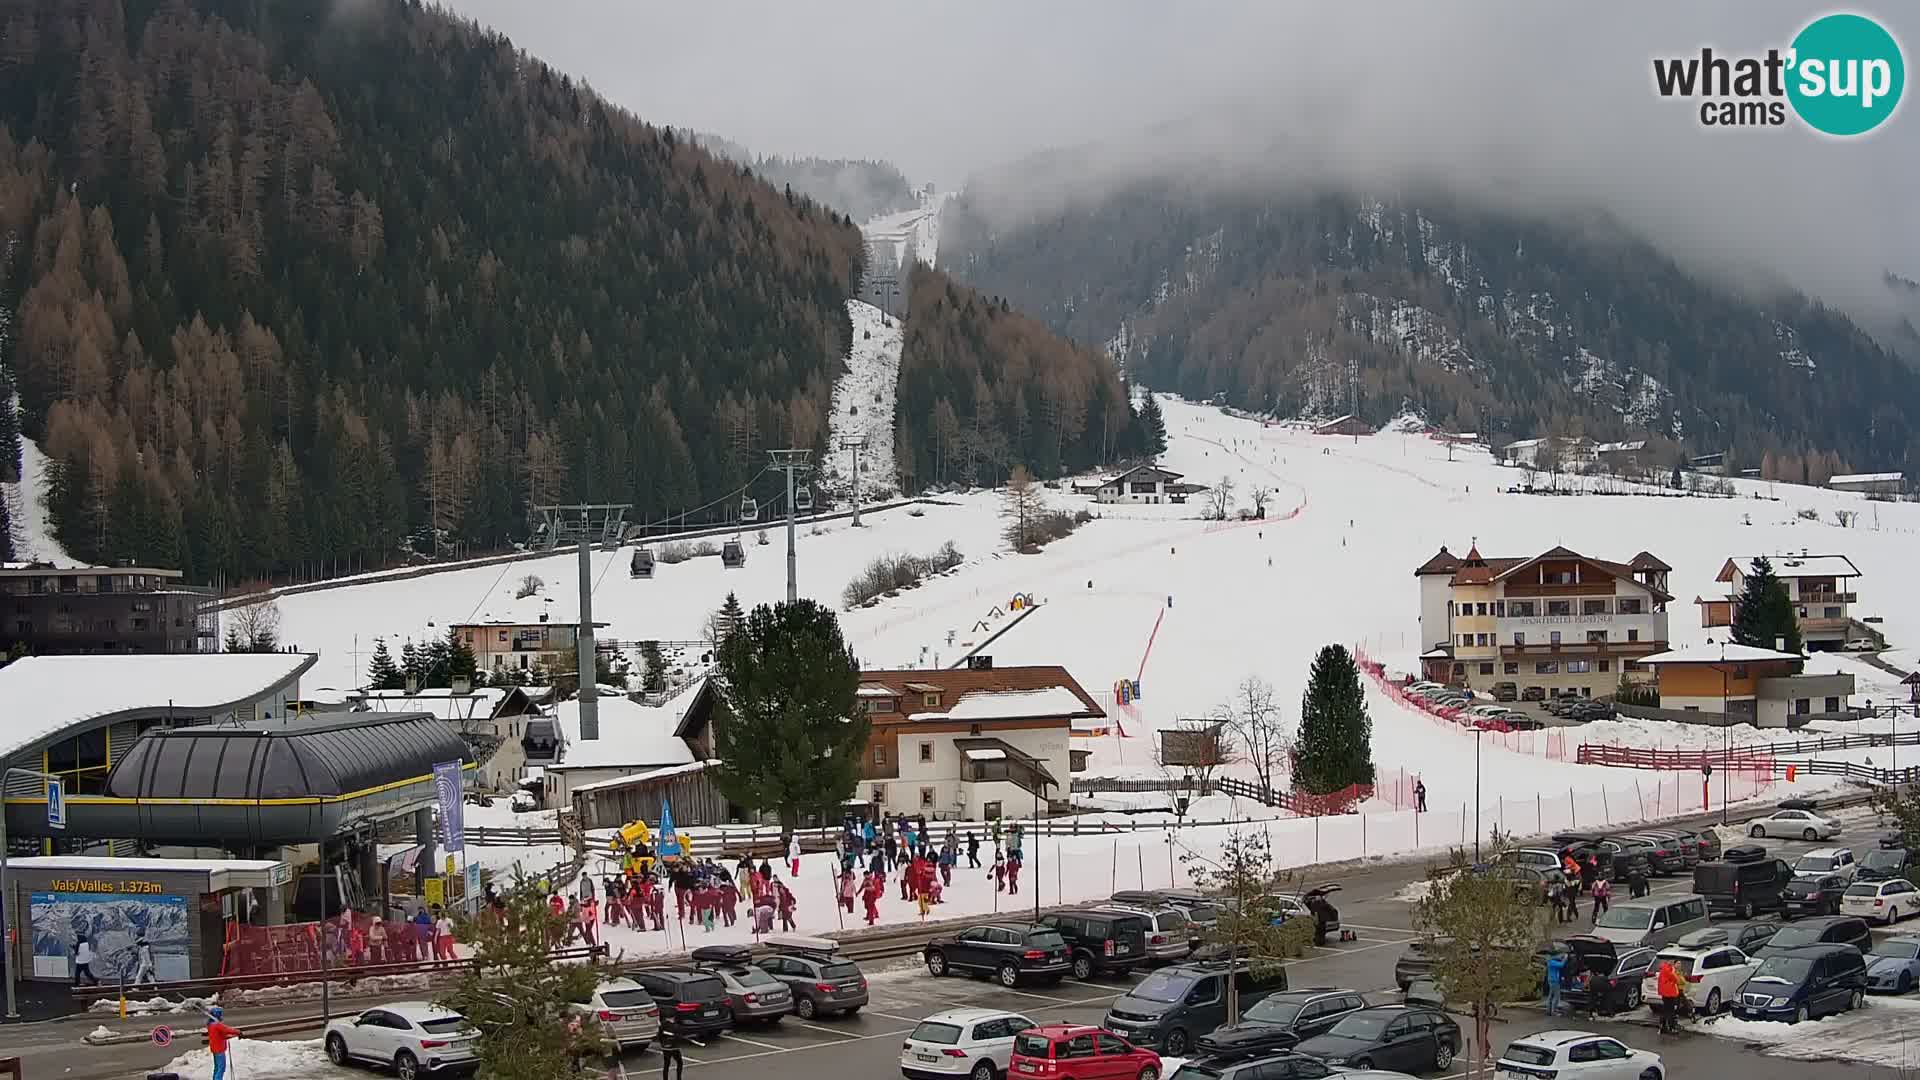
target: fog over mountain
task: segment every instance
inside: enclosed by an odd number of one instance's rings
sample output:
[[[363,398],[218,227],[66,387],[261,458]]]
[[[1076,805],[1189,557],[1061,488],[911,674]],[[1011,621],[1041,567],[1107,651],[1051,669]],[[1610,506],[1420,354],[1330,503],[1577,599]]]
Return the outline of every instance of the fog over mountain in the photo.
[[[969,179],[1012,219],[1065,197],[1088,197],[1143,176],[1171,173],[1228,185],[1331,184],[1354,190],[1404,191],[1433,185],[1498,207],[1524,211],[1605,210],[1685,263],[1763,287],[1778,279],[1875,321],[1892,311],[1884,270],[1920,278],[1920,210],[1911,188],[1920,171],[1920,123],[1910,102],[1867,138],[1829,139],[1798,127],[1705,129],[1693,102],[1660,99],[1653,90],[1652,58],[1696,54],[1704,44],[1731,55],[1782,47],[1826,6],[1773,0],[1718,0],[1682,5],[1540,5],[1510,0],[1444,6],[1362,2],[1311,7],[1246,0],[1050,0],[921,5],[845,0],[770,6],[753,0],[628,4],[597,0],[449,0],[453,9],[508,32],[516,42],[653,121],[724,133],[762,153],[888,158],[914,178],[954,186]],[[1913,65],[1920,12],[1885,3],[1851,9],[1878,19],[1902,40]],[[1042,167],[1022,158],[1059,149]]]

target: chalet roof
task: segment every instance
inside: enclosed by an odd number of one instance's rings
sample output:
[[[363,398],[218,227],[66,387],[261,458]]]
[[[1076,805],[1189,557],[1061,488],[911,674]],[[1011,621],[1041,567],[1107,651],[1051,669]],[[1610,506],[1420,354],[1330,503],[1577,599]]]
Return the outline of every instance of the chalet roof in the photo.
[[[1718,645],[1672,650],[1642,658],[1639,663],[1652,666],[1696,664],[1743,663],[1767,661],[1796,661],[1805,659],[1801,654],[1730,643],[1723,646]]]
[[[1471,548],[1452,579],[1454,585],[1480,585],[1489,584],[1493,579],[1493,574],[1485,559],[1479,554],[1476,543]]]
[[[1635,570],[1648,570],[1670,572],[1673,568],[1649,552],[1643,550],[1635,555],[1628,565]]]
[[[1185,475],[1151,464],[1142,464],[1105,478],[1099,486],[1105,486],[1120,482],[1141,472],[1151,472],[1166,480],[1177,480]]]
[[[1452,574],[1460,567],[1460,559],[1449,552],[1444,544],[1436,554],[1414,570],[1415,577],[1443,574]]]
[[[1862,574],[1848,557],[1843,555],[1815,555],[1787,553],[1765,556],[1771,563],[1776,576],[1783,579],[1806,577],[1856,577]],[[1714,579],[1720,582],[1731,582],[1736,570],[1744,577],[1752,573],[1753,560],[1764,556],[1730,558]]]
[[[1831,476],[1828,480],[1829,486],[1844,483],[1888,483],[1902,481],[1905,474],[1898,472],[1885,472],[1881,473],[1850,474]]]
[[[1646,439],[1626,441],[1601,443],[1595,445],[1594,449],[1596,453],[1629,452],[1637,452],[1646,448]]]
[[[868,714],[870,721],[882,723],[919,718],[951,720],[1041,718],[1105,718],[1104,710],[1062,665],[1027,665],[979,669],[961,668],[938,671],[943,696],[939,705],[927,706],[923,697],[904,691],[909,682],[918,683],[930,673],[924,669],[881,670],[860,672],[861,694],[869,687],[878,687],[901,700],[898,714]]]
[[[1580,561],[1599,568],[1612,575],[1639,584],[1661,601],[1669,601],[1673,597],[1664,591],[1639,581],[1635,577],[1636,570],[1671,570],[1661,560],[1644,551],[1636,555],[1632,563],[1626,564],[1585,556],[1564,546],[1558,545],[1536,556],[1521,558],[1498,557],[1489,559],[1480,557],[1476,545],[1458,565],[1451,583],[1457,585],[1476,585],[1499,581],[1539,561],[1551,559]],[[1438,556],[1426,565],[1433,565]]]

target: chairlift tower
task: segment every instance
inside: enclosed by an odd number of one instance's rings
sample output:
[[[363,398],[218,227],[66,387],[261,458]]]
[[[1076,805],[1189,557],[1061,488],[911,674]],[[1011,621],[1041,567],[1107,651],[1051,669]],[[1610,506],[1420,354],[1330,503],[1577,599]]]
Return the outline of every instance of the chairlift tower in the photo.
[[[770,467],[785,472],[787,524],[787,602],[791,604],[797,601],[795,480],[796,474],[805,475],[810,471],[811,450],[791,449],[769,450]]]
[[[593,580],[590,563],[590,553],[596,541],[618,543],[624,530],[624,515],[632,504],[536,505],[535,510],[542,514],[548,549],[553,551],[564,540],[577,541],[579,621],[576,644],[579,687],[581,739],[589,741],[599,738],[597,699],[596,647],[591,602]]]
[[[860,528],[859,459],[860,451],[868,445],[868,437],[865,433],[841,437],[838,442],[839,449],[850,450],[852,455],[851,466],[851,487],[852,509],[851,526]]]

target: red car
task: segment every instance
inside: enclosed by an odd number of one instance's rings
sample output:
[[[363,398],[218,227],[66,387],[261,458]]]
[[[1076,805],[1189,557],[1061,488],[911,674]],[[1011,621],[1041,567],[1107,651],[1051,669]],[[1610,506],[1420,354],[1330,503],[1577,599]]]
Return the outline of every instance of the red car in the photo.
[[[1008,1070],[1009,1080],[1032,1076],[1046,1080],[1158,1080],[1161,1074],[1161,1059],[1154,1051],[1138,1048],[1111,1031],[1087,1025],[1051,1024],[1027,1029],[1016,1035]]]

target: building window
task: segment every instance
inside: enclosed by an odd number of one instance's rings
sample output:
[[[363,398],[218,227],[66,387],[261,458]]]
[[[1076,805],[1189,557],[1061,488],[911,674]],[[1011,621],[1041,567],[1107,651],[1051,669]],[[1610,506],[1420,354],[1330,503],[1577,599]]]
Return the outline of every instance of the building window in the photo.
[[[1599,599],[1587,599],[1582,602],[1582,613],[1588,615],[1606,614],[1606,601]]]
[[[1524,646],[1526,643],[1526,633],[1517,631],[1513,633],[1513,644],[1516,646]]]
[[[1558,661],[1537,661],[1535,667],[1535,674],[1540,675],[1558,674],[1559,670],[1559,666]]]
[[[1482,675],[1491,675],[1494,671],[1494,664],[1490,662],[1484,662],[1479,665],[1479,673]]]
[[[1495,601],[1493,607],[1495,617],[1505,617],[1506,613],[1506,605],[1504,601]]]
[[[1456,663],[1452,665],[1452,673],[1454,678],[1460,678],[1464,677],[1465,668],[1463,663]]]
[[[889,697],[871,697],[866,699],[866,711],[870,713],[887,713],[893,711],[893,699]]]
[[[1485,633],[1475,634],[1477,647],[1486,647],[1490,645],[1490,635]]]
[[[886,800],[886,785],[877,783],[872,786],[872,802],[877,805],[884,805]]]
[[[503,644],[509,641],[509,631],[503,629],[498,632],[498,641]]]
[[[926,693],[923,698],[923,705],[926,707],[938,707],[941,702],[941,696],[937,693]]]
[[[1823,617],[1829,619],[1836,619],[1841,617],[1842,609],[1838,607],[1825,607]]]
[[[1584,660],[1569,660],[1566,665],[1566,672],[1569,674],[1582,674],[1589,673],[1592,669],[1592,662]]]
[[[1636,628],[1629,628],[1627,631],[1627,642],[1639,642],[1639,630]]]
[[[1560,631],[1551,631],[1549,639],[1551,645],[1559,645],[1562,641],[1562,636]]]
[[[884,766],[887,760],[885,744],[875,744],[873,748],[873,763],[877,766]]]
[[[1626,660],[1623,664],[1623,672],[1636,672],[1644,670],[1646,666],[1634,660]]]
[[[1608,639],[1608,632],[1603,629],[1599,630],[1588,630],[1586,633],[1586,641],[1590,643],[1605,643]]]
[[[1597,670],[1602,673],[1610,672],[1611,668],[1611,661],[1606,659],[1602,659],[1597,662]]]
[[[929,808],[935,806],[936,788],[924,786],[919,789],[920,802],[919,805],[923,808]]]
[[[1566,616],[1572,614],[1572,602],[1568,600],[1548,600],[1547,605],[1547,615],[1552,616]]]
[[[931,763],[934,759],[934,743],[924,741],[919,743],[919,761],[923,763]]]
[[[1811,713],[1810,699],[1794,699],[1794,711],[1795,715],[1807,715]]]
[[[1464,633],[1460,635],[1460,645],[1464,647],[1472,647],[1473,634]]]
[[[1828,713],[1837,713],[1841,710],[1840,698],[1836,697],[1828,697],[1824,699],[1824,711]]]
[[[1509,613],[1515,617],[1532,617],[1536,615],[1536,602],[1530,601],[1512,601],[1509,605]]]
[[[1636,596],[1622,596],[1617,603],[1617,610],[1623,615],[1640,615],[1640,598]]]
[[[1504,674],[1511,675],[1517,675],[1519,672],[1519,664],[1516,662],[1506,662],[1503,666]]]
[[[1736,679],[1743,679],[1749,677],[1749,670],[1747,664],[1736,664],[1733,666],[1732,677]]]
[[[1488,605],[1485,603],[1478,603],[1476,606],[1476,614],[1480,616],[1486,616],[1488,613]]]

